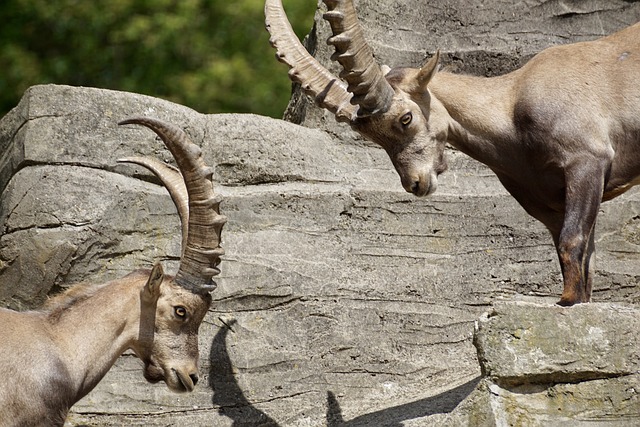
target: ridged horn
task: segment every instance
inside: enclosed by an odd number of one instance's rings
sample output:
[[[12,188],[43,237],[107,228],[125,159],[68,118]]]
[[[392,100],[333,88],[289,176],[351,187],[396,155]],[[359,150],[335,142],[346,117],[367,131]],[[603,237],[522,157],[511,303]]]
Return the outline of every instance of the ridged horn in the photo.
[[[224,251],[220,246],[222,228],[226,222],[226,217],[219,214],[219,207],[222,197],[214,193],[212,179],[213,170],[204,163],[200,148],[192,142],[183,130],[175,126],[156,119],[144,117],[137,117],[121,121],[118,125],[135,124],[146,126],[159,136],[172,154],[178,166],[178,170],[157,160],[136,157],[119,160],[133,163],[146,167],[159,177],[168,190],[178,210],[182,225],[182,254],[178,271],[174,279],[177,284],[194,292],[209,292],[215,289],[216,285],[211,278],[220,273],[218,266]]]
[[[298,39],[289,22],[280,0],[265,0],[265,25],[270,34],[270,43],[276,50],[276,58],[290,67],[288,75],[291,80],[300,84],[305,93],[312,97],[317,105],[330,111],[335,114],[337,120],[343,122],[353,122],[357,117],[357,107],[351,103],[352,94],[347,90],[346,84],[321,65],[304,47]]]
[[[335,52],[330,59],[340,63],[343,69],[339,76],[348,82],[347,90],[354,95],[350,103],[359,105],[358,116],[366,116],[375,115],[386,112],[390,107],[394,94],[394,90],[386,80],[381,68],[375,60],[372,50],[366,42],[362,28],[357,17],[356,11],[352,0],[323,0],[329,9],[322,17],[328,21],[332,29],[333,36],[328,39],[327,43],[335,47]]]

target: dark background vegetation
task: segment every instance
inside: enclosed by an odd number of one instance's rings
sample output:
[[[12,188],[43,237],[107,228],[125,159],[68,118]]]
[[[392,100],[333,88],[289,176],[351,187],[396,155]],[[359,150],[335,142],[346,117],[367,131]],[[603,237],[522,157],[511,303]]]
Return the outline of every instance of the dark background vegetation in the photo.
[[[190,107],[202,113],[245,112],[281,117],[290,95],[290,86],[285,67],[274,59],[275,52],[268,43],[268,34],[264,27],[264,0],[1,0],[0,8],[0,118],[16,105],[27,87],[37,84],[50,83],[97,87],[141,93],[170,100]],[[297,34],[302,38],[311,28],[316,5],[314,0],[282,0]]]

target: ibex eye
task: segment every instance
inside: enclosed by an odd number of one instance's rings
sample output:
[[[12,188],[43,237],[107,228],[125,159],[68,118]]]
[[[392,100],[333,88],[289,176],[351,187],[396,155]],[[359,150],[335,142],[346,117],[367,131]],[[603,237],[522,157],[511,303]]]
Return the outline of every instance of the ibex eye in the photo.
[[[405,126],[409,125],[411,123],[412,119],[412,114],[409,112],[402,116],[400,120],[402,125]]]
[[[185,318],[187,314],[187,310],[185,308],[181,306],[178,306],[174,308],[174,312],[177,317],[181,318]]]

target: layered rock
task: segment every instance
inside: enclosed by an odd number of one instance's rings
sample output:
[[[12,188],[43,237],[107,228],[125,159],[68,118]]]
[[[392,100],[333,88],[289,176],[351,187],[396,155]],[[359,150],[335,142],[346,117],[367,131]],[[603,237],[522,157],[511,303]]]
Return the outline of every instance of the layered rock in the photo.
[[[200,331],[203,382],[192,395],[172,395],[162,384],[150,385],[143,380],[139,362],[130,355],[122,357],[99,386],[76,406],[68,424],[129,425],[294,425],[505,425],[501,414],[535,413],[543,423],[553,413],[540,410],[543,400],[526,401],[529,396],[579,396],[575,409],[589,405],[585,390],[593,386],[606,397],[606,387],[637,391],[630,358],[624,374],[613,373],[598,339],[607,334],[605,318],[627,320],[619,303],[640,303],[639,197],[636,190],[603,205],[596,233],[597,257],[593,299],[598,303],[574,310],[552,308],[561,291],[561,277],[554,250],[546,231],[520,208],[485,167],[455,152],[448,151],[449,170],[442,176],[437,194],[423,200],[405,193],[385,153],[362,140],[321,111],[299,104],[295,111],[303,126],[252,115],[203,115],[182,106],[137,94],[61,86],[31,87],[15,110],[0,120],[0,299],[4,305],[22,309],[36,306],[50,294],[79,281],[101,282],[160,261],[173,272],[180,252],[179,221],[167,192],[144,170],[116,164],[116,159],[137,154],[172,159],[152,133],[140,128],[116,126],[118,121],[136,115],[148,115],[180,125],[203,148],[206,162],[215,166],[216,189],[227,197],[221,208],[229,218],[222,239],[226,251],[214,304]],[[592,38],[640,19],[640,6],[633,2],[437,2],[391,3],[362,0],[357,3],[377,57],[391,65],[416,64],[439,46],[460,69],[485,74],[506,70],[547,44]],[[552,319],[595,318],[578,310],[600,310],[592,351],[601,358],[586,376],[584,369],[556,384],[552,371],[571,359],[565,354],[536,359],[550,371],[496,372],[500,351],[481,350],[484,380],[473,341],[474,321],[488,310],[492,313],[475,342],[522,334],[519,342],[540,343],[549,337],[533,334],[534,327],[519,317],[532,311]],[[611,396],[611,407],[625,408],[612,422],[633,420],[634,397],[621,392]],[[584,411],[564,409],[562,422],[585,421]],[[495,304],[503,300],[541,302],[544,307]],[[567,336],[550,320],[543,323],[549,336]],[[594,374],[601,365],[609,375]],[[528,354],[526,345],[513,349]]]
[[[640,310],[635,306],[616,304],[585,304],[568,310],[558,307],[527,303],[497,303],[478,323],[475,340],[484,379],[470,397],[451,414],[449,420],[451,424],[462,425],[584,426],[588,425],[611,426],[627,426],[640,424],[640,344],[637,332],[640,325]]]

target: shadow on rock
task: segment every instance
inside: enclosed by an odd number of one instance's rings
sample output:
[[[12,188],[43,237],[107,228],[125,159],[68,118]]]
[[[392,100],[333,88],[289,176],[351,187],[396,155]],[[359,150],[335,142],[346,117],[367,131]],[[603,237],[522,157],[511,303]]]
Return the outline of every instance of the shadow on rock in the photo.
[[[213,389],[212,403],[217,406],[220,414],[233,420],[233,427],[273,427],[278,426],[277,422],[251,404],[244,395],[234,375],[232,364],[227,348],[226,337],[236,321],[234,320],[224,324],[214,338],[211,346],[210,361],[209,386]]]
[[[368,426],[389,427],[402,427],[404,421],[424,417],[441,413],[449,413],[472,392],[480,381],[481,377],[477,377],[471,381],[440,394],[413,402],[360,416],[349,421],[344,421],[338,401],[333,393],[329,391],[327,400],[327,427],[364,427]]]

